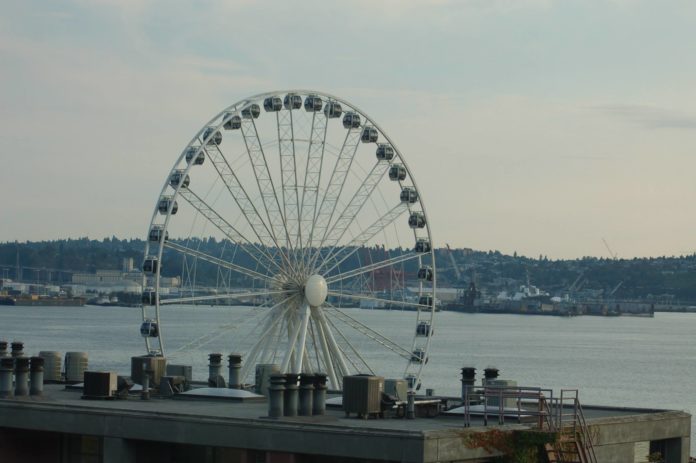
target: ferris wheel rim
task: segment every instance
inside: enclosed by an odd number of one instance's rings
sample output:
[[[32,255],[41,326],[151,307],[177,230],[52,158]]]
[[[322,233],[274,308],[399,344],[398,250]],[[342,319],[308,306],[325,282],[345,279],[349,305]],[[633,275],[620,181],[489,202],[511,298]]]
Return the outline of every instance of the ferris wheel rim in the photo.
[[[213,127],[215,131],[221,131],[225,121],[224,115],[233,112],[238,115],[244,107],[265,98],[286,94],[309,95],[317,95],[343,104],[364,118],[365,122],[361,127],[369,125],[375,128],[393,149],[396,157],[406,170],[409,181],[419,196],[417,202],[425,219],[425,228],[430,247],[428,252],[412,256],[418,259],[420,268],[423,255],[429,255],[433,271],[431,288],[429,292],[432,298],[429,309],[422,312],[430,314],[429,322],[432,330],[436,300],[436,286],[435,255],[432,236],[432,230],[427,217],[426,207],[411,170],[408,165],[404,156],[390,137],[375,121],[362,110],[346,100],[324,92],[311,90],[298,89],[266,92],[245,98],[225,108],[212,118],[196,133],[183,150],[170,170],[158,197],[158,201],[164,196],[170,186],[170,178],[185,157],[187,152],[192,146],[196,146],[201,137],[201,133],[209,127]],[[160,289],[161,267],[158,267],[155,276],[154,286],[155,292],[155,319],[160,327],[160,307],[162,303],[160,299]],[[170,207],[161,228],[161,233],[166,237],[172,212]],[[167,245],[165,239],[161,239],[157,246],[157,259],[162,262],[163,251]],[[156,224],[159,211],[156,205],[151,218],[148,234]],[[178,184],[171,195],[173,202],[180,196],[182,185]],[[191,162],[186,165],[182,175],[188,175],[195,163]],[[425,349],[426,355],[430,351],[431,333],[426,338]],[[160,354],[164,355],[163,341],[160,333],[158,340],[160,347]],[[145,258],[150,254],[150,240],[146,241]],[[205,151],[206,145],[201,142],[197,152]],[[417,372],[419,378],[425,362],[421,362]],[[410,353],[416,346],[417,337],[414,337]],[[147,338],[146,347],[149,351],[153,351]],[[146,320],[145,307],[143,307],[143,320]],[[423,294],[422,282],[418,293]],[[414,228],[413,235],[415,240],[417,234]],[[418,318],[422,311],[418,308]],[[411,205],[407,205],[409,212]]]

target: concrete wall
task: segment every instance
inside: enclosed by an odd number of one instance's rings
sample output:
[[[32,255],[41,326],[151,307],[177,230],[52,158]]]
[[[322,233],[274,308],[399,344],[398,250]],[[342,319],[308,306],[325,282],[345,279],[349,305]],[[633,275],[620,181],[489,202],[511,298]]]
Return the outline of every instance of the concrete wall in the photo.
[[[225,447],[260,450],[267,452],[292,453],[366,459],[378,458],[382,461],[423,462],[423,433],[411,432],[333,427],[325,427],[320,424],[281,422],[273,420],[253,420],[208,418],[204,416],[177,415],[128,411],[116,413],[77,407],[57,407],[8,401],[0,408],[0,425],[19,429],[62,432],[71,434],[100,436],[118,439],[147,441],[213,447]],[[115,440],[106,445],[116,446]]]
[[[0,400],[0,461],[56,461],[30,452],[49,451],[56,441],[48,432],[62,435],[59,446],[77,455],[93,456],[97,443],[106,463],[148,455],[153,458],[167,453],[173,456],[186,454],[196,461],[218,461],[217,455],[236,455],[219,461],[245,462],[249,452],[263,452],[269,463],[369,461],[417,463],[456,462],[485,462],[495,456],[480,449],[470,449],[465,446],[468,434],[486,431],[492,427],[462,428],[460,420],[434,419],[432,430],[416,430],[405,421],[392,420],[390,428],[375,426],[341,426],[336,417],[326,416],[317,421],[292,421],[251,418],[233,418],[166,412],[153,407],[148,411],[140,408],[111,409],[15,400]],[[633,463],[635,442],[661,442],[668,463],[688,463],[691,416],[683,412],[659,412],[595,419],[588,422],[595,439],[597,460],[602,463]],[[522,425],[505,425],[504,430],[529,429]],[[36,439],[47,443],[35,449]],[[195,404],[181,403],[178,407],[195,407]],[[158,404],[152,400],[147,406],[154,407]]]
[[[649,441],[667,440],[666,463],[688,463],[689,456],[691,425],[691,416],[683,412],[663,412],[620,417],[615,417],[596,419],[588,423],[596,444],[595,451],[598,461],[608,463],[622,463],[635,461],[634,448],[636,442]]]

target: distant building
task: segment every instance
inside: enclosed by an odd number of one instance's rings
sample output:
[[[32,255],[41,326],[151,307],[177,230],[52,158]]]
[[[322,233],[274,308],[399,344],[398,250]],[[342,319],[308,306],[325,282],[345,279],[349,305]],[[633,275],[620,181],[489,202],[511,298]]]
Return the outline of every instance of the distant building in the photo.
[[[81,297],[86,295],[86,286],[79,284],[68,284],[61,287],[62,290],[69,294],[73,297]]]
[[[129,272],[123,272],[119,270],[110,270],[100,269],[93,273],[74,273],[72,277],[72,284],[84,287],[86,291],[90,292],[109,293],[119,292],[134,293],[138,293],[142,292],[142,273],[133,269]],[[128,266],[124,261],[124,268]]]
[[[5,280],[3,287],[5,289],[9,292],[9,291],[13,291],[22,294],[28,293],[29,289],[29,285],[24,283],[14,282],[9,280]]]
[[[130,258],[124,258],[123,261],[123,265],[122,269],[123,273],[126,273],[133,272],[134,268],[134,263],[133,258],[128,257]]]
[[[115,270],[97,270],[96,273],[74,273],[72,277],[72,283],[85,284],[108,283],[118,282],[123,279],[123,272]]]
[[[160,288],[178,288],[181,284],[181,280],[179,276],[173,277],[166,277],[160,276]],[[155,285],[153,277],[147,277],[147,286],[151,286],[151,287]]]

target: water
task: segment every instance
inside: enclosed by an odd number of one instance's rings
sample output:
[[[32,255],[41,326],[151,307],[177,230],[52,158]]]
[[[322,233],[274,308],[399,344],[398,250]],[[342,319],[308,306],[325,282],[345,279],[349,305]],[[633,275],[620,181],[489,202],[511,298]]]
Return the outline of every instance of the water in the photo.
[[[516,380],[519,385],[552,388],[578,388],[582,402],[587,404],[674,409],[696,412],[696,396],[692,393],[696,380],[696,343],[693,338],[696,326],[696,314],[659,313],[653,318],[616,317],[556,317],[450,313],[437,313],[430,360],[424,371],[423,388],[434,388],[437,394],[459,395],[459,367],[476,366],[479,379],[484,367],[494,366],[500,369],[502,379]],[[141,319],[140,308],[69,307],[0,307],[0,338],[24,341],[26,354],[36,354],[39,350],[84,351],[89,353],[90,369],[107,369],[129,374],[130,356],[144,354],[144,345],[138,331]],[[202,378],[207,375],[207,352],[235,352],[254,340],[251,328],[259,321],[262,311],[246,307],[166,307],[163,316],[163,334],[170,353],[189,342],[219,329],[221,325],[233,324],[235,328],[206,344],[170,356],[172,362],[193,364],[194,377]],[[414,313],[407,312],[347,309],[347,313],[379,332],[403,344],[409,344],[415,329]],[[377,344],[344,330],[378,374],[396,378],[403,366]],[[691,437],[696,444],[696,431]]]

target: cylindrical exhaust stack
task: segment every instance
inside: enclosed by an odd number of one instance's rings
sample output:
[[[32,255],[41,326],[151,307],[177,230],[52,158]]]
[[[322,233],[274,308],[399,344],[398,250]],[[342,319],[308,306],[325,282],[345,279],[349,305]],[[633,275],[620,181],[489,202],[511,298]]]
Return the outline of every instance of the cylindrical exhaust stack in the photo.
[[[61,381],[62,357],[60,352],[52,351],[40,351],[38,356],[44,359],[44,381],[49,382],[49,381],[56,382]]]
[[[300,374],[299,406],[298,413],[301,416],[311,416],[313,411],[313,400],[315,376],[310,374]]]
[[[327,375],[323,373],[316,373],[314,376],[314,388],[313,392],[312,415],[324,415],[326,408]]]
[[[297,416],[298,408],[298,379],[299,375],[296,373],[289,373],[285,375],[284,409],[284,416],[288,416],[292,417]]]
[[[407,394],[407,411],[406,415],[407,419],[415,419],[415,391],[410,390]]]
[[[142,387],[141,400],[150,400],[150,378],[153,372],[148,362],[144,361],[142,367]]]
[[[15,396],[27,396],[29,393],[29,386],[28,382],[29,378],[29,358],[25,357],[16,357],[15,360],[15,391],[14,389]]]
[[[483,385],[485,386],[487,382],[491,380],[495,380],[499,375],[499,371],[497,368],[493,367],[489,367],[484,369],[484,374]]]
[[[44,358],[36,356],[38,357],[30,357],[30,394],[33,396],[37,396],[42,395],[43,390],[44,374]]]
[[[228,355],[228,366],[229,372],[228,383],[228,387],[234,389],[241,389],[240,372],[242,365],[242,358],[241,354],[232,353]]]
[[[5,397],[13,397],[13,379],[14,359],[11,357],[0,358],[0,398]]]
[[[218,353],[210,353],[209,356],[209,378],[215,378],[221,374],[222,366],[222,354]]]
[[[88,355],[84,352],[66,352],[64,365],[65,367],[65,379],[67,383],[79,383],[84,381],[84,371],[86,371],[88,367]]]
[[[462,396],[462,400],[465,400],[465,397],[470,397],[473,392],[475,384],[476,368],[472,367],[463,367],[461,370]]]
[[[24,346],[24,343],[20,341],[13,341],[11,344],[11,356],[14,358],[22,357],[24,354],[23,350]]]
[[[270,376],[269,397],[269,417],[274,418],[279,418],[283,416],[284,411],[284,407],[285,375],[281,374],[273,374]]]

